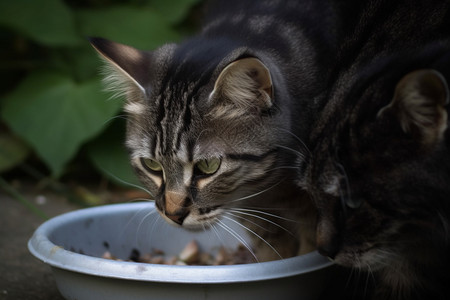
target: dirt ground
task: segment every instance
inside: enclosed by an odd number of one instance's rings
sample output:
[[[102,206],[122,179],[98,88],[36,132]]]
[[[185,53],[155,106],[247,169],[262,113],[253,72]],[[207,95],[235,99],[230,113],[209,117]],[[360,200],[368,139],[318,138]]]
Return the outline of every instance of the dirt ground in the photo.
[[[33,256],[28,250],[27,244],[34,232],[46,219],[25,205],[8,191],[0,187],[0,300],[63,300],[64,298],[60,295],[53,277],[50,267]],[[77,194],[83,204],[77,204],[73,201],[69,201],[69,195],[55,192],[53,188],[41,188],[37,183],[11,179],[8,183],[20,197],[32,204],[49,218],[74,210],[82,208],[87,205],[95,205],[122,202],[147,196],[140,191],[125,189],[103,185],[86,188],[87,184],[72,184],[70,191]]]
[[[31,255],[27,247],[27,243],[35,230],[45,220],[38,216],[20,202],[6,194],[4,190],[0,190],[0,295],[0,299],[23,300],[62,300],[63,298],[58,291],[49,266],[46,265]],[[79,208],[62,197],[51,193],[37,194],[38,195],[25,193],[24,196],[38,207],[50,217]]]

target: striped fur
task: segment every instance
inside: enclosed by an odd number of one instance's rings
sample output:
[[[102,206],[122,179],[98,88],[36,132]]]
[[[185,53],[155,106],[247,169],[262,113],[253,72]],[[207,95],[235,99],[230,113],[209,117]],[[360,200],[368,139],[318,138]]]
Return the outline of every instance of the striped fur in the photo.
[[[450,134],[448,128],[448,85],[450,81],[450,1],[396,1],[382,0],[350,1],[329,1],[335,8],[335,14],[329,18],[340,20],[335,32],[338,41],[333,60],[326,75],[327,86],[324,90],[323,108],[317,111],[318,119],[314,124],[308,139],[304,139],[310,150],[307,158],[300,157],[298,167],[299,184],[311,194],[318,212],[317,245],[319,252],[330,257],[338,264],[352,269],[353,275],[347,279],[355,284],[349,286],[347,295],[338,299],[450,299],[449,277],[450,261],[450,236],[449,232],[450,214]]]
[[[326,60],[328,56],[313,51],[313,44],[328,43],[313,27],[306,35],[302,28],[314,22],[298,16],[308,15],[313,6],[325,12],[330,8],[314,1],[305,6],[297,1],[214,1],[210,7],[202,32],[178,45],[171,44],[150,52],[139,51],[130,47],[95,37],[91,42],[108,64],[107,83],[111,89],[128,98],[124,107],[128,115],[127,142],[132,164],[141,180],[152,194],[159,212],[169,223],[192,229],[221,226],[221,221],[232,215],[247,227],[253,239],[256,255],[259,260],[268,260],[308,252],[313,249],[315,215],[309,199],[293,182],[295,155],[298,151],[298,138],[305,134],[314,115],[302,112],[312,111],[317,104],[313,99],[319,93],[322,82],[314,79],[320,73],[315,62],[317,55]],[[220,158],[220,167],[211,174],[201,173],[199,161]],[[162,171],[152,170],[146,163],[150,159],[162,165]],[[254,212],[244,214],[236,209],[250,209]]]

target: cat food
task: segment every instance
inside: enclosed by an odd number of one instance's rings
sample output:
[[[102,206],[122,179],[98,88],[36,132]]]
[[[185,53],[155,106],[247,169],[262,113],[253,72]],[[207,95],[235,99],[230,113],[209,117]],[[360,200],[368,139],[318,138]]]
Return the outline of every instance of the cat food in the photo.
[[[179,265],[224,265],[241,264],[252,263],[256,260],[254,258],[247,248],[241,244],[233,251],[229,251],[222,246],[215,255],[202,251],[196,241],[192,239],[177,256],[173,256],[167,257],[163,251],[158,249],[153,249],[152,252],[141,255],[138,250],[133,249],[127,261],[156,264]],[[102,258],[116,260],[122,260],[117,258],[108,251],[103,254]]]

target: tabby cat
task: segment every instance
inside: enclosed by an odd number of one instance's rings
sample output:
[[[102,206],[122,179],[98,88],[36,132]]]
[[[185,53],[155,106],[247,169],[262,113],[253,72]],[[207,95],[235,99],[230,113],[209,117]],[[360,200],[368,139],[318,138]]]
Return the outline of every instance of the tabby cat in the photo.
[[[308,16],[311,9],[327,11],[328,7],[311,0],[311,5],[303,7],[299,1],[227,1],[215,1],[211,6],[201,33],[179,44],[167,44],[153,51],[147,52],[100,38],[92,38],[91,43],[107,63],[106,82],[109,88],[127,99],[124,109],[128,115],[126,145],[129,150],[132,164],[140,179],[153,196],[158,210],[169,223],[193,230],[214,226],[229,230],[223,221],[232,217],[247,227],[254,240],[253,248],[259,261],[291,256],[314,250],[315,215],[310,201],[296,184],[294,166],[297,137],[307,134],[310,112],[315,110],[314,96],[322,89],[317,61],[326,61],[329,56],[315,51],[314,43],[327,44],[327,34],[313,28],[309,18],[299,18],[300,14]],[[306,34],[303,30],[306,26],[311,28]],[[306,117],[299,119],[300,114]]]
[[[450,136],[447,119],[448,113],[450,70],[450,24],[449,1],[347,1],[337,17],[347,16],[336,30],[340,41],[334,64],[330,68],[325,105],[306,142],[311,151],[299,160],[299,184],[311,194],[318,211],[316,239],[318,249],[323,254],[330,257],[338,264],[367,272],[359,282],[362,289],[361,295],[373,299],[450,299]],[[366,284],[373,285],[374,290],[366,289]],[[352,10],[345,10],[345,5],[352,6]]]

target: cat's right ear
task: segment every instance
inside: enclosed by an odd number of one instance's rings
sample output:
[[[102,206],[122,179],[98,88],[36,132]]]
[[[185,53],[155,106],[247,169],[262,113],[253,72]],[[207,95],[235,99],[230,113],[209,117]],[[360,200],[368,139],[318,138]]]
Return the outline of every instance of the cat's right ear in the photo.
[[[88,39],[94,48],[106,62],[106,75],[105,80],[108,89],[115,92],[120,95],[127,94],[129,91],[138,89],[140,93],[145,94],[147,91],[149,80],[149,68],[151,57],[150,53],[138,50],[133,47],[114,42],[101,38],[94,37]]]
[[[449,91],[446,80],[439,72],[431,69],[422,69],[406,74],[397,84],[392,102],[378,113],[378,117],[389,114],[395,116],[401,127],[404,132],[415,137],[425,147],[434,145],[441,141],[444,133],[447,128],[447,112],[446,107],[449,102]]]
[[[215,97],[224,98],[243,114],[248,114],[249,111],[261,110],[265,110],[271,107],[273,103],[273,88],[272,79],[268,68],[257,58],[250,57],[236,60],[224,68],[216,80],[213,92],[211,93],[211,97]]]

